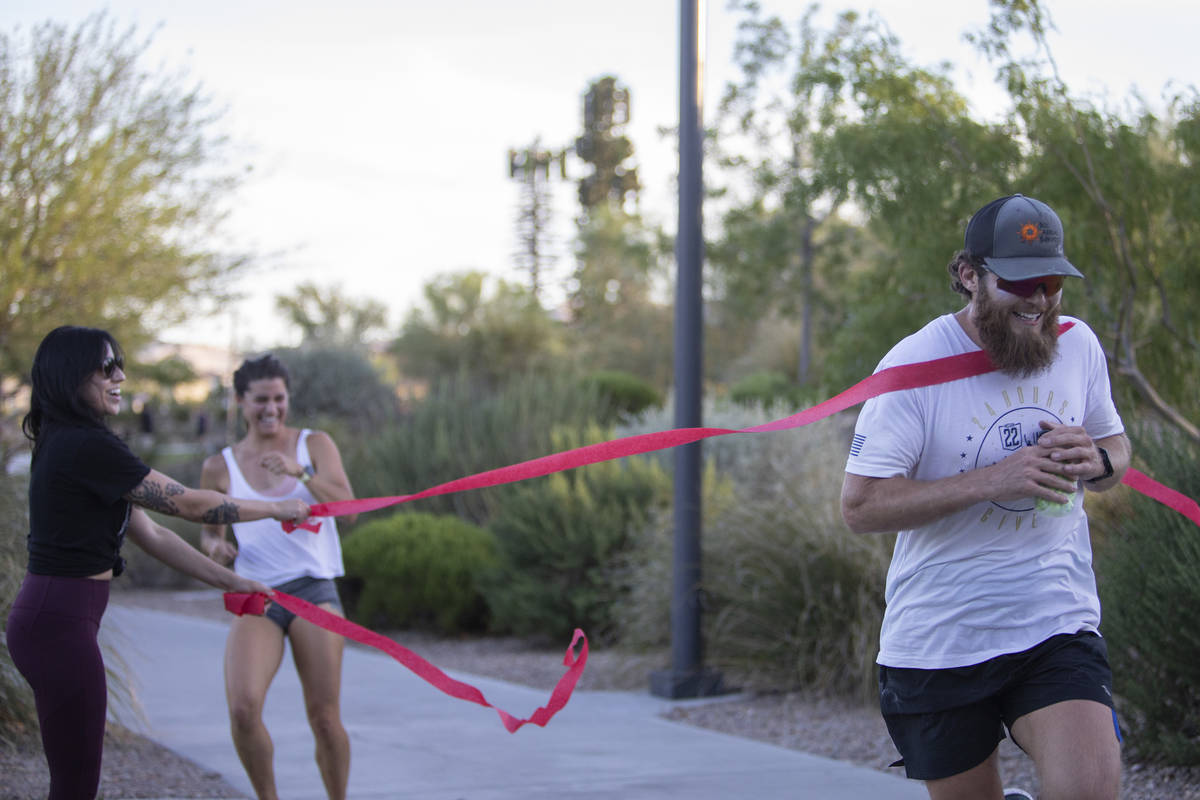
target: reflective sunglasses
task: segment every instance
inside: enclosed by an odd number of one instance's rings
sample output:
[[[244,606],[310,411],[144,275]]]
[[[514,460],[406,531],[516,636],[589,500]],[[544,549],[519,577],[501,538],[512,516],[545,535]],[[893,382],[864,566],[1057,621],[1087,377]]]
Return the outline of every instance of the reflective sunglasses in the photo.
[[[1040,287],[1044,287],[1046,296],[1052,296],[1061,290],[1064,282],[1064,276],[1056,275],[1050,275],[1015,281],[1010,281],[1000,278],[997,274],[997,287],[1006,292],[1024,298],[1031,298]]]
[[[100,370],[106,379],[111,379],[116,370],[124,371],[124,360],[122,356],[116,356],[105,359],[100,366]]]

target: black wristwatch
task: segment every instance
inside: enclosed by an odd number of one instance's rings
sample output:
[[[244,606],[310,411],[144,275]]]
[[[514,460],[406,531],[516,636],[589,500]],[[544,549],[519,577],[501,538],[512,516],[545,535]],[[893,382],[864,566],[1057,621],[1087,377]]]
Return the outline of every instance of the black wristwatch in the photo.
[[[1097,483],[1110,477],[1114,474],[1114,470],[1107,452],[1105,448],[1096,446],[1102,460],[1104,468],[1104,472],[1100,475],[1086,480],[1087,483]]]

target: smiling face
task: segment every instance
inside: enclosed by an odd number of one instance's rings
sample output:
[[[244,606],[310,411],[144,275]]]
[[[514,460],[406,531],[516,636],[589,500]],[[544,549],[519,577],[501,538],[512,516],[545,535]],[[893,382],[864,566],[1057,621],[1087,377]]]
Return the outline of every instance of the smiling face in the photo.
[[[126,377],[120,364],[114,357],[112,346],[106,342],[101,365],[88,376],[80,390],[84,402],[101,417],[115,415],[120,412],[121,394],[120,385]]]
[[[246,392],[237,399],[243,416],[250,431],[265,436],[275,435],[283,430],[288,410],[289,393],[285,381],[279,377],[255,379],[249,382]]]
[[[998,369],[1007,373],[1024,377],[1038,373],[1051,365],[1057,353],[1058,316],[1061,303],[1061,288],[1048,296],[1044,286],[1026,297],[1005,291],[997,286],[996,275],[984,271],[979,277],[977,288],[973,295],[971,315],[985,350]]]

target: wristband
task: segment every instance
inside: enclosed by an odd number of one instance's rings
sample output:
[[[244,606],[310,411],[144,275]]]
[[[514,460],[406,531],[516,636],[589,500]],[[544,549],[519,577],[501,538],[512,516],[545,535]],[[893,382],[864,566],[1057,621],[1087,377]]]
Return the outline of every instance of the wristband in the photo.
[[[298,478],[302,483],[308,483],[315,474],[313,467],[309,465],[305,465],[302,469],[302,472]]]
[[[1104,480],[1110,477],[1115,473],[1109,456],[1105,448],[1097,446],[1097,449],[1101,457],[1103,463],[1104,471],[1101,475],[1086,480],[1087,483],[1096,483]]]

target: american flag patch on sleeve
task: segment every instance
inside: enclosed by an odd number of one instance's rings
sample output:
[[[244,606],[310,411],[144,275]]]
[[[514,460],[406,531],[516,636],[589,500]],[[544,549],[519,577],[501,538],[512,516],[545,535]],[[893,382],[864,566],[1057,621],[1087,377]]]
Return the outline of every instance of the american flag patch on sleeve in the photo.
[[[855,433],[853,436],[852,443],[850,450],[850,456],[857,456],[861,454],[862,448],[865,443],[865,435]]]

